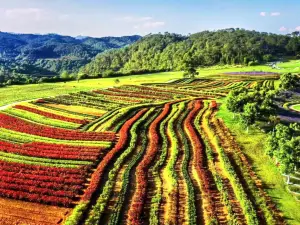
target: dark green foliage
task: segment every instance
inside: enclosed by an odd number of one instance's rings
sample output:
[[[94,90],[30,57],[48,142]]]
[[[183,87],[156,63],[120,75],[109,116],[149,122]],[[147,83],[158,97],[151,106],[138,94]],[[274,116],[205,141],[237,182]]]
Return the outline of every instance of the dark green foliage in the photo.
[[[269,120],[273,119],[272,115],[274,115],[276,107],[273,101],[276,91],[267,88],[260,85],[256,85],[255,89],[251,89],[243,88],[236,90],[230,92],[227,97],[226,102],[227,109],[233,113],[237,113],[240,117],[240,122],[246,127],[253,124],[258,120]]]
[[[281,75],[280,79],[281,83],[280,82],[280,87],[285,90],[292,90],[296,88],[300,87],[300,81],[298,76],[294,74],[288,73],[286,74]]]
[[[196,68],[202,66],[209,66],[217,64],[233,64],[254,65],[259,63],[274,60],[286,56],[295,56],[300,53],[300,49],[293,47],[293,43],[299,45],[300,41],[298,36],[279,35],[252,31],[248,31],[241,29],[227,29],[214,32],[205,31],[188,36],[184,36],[169,33],[148,35],[130,46],[123,49],[109,51],[98,55],[94,60],[82,69],[83,72],[92,76],[96,76],[107,70],[119,71],[123,73],[141,73],[157,71],[184,70],[186,60],[189,60],[194,65],[189,68]]]
[[[266,154],[275,159],[278,164],[279,168],[282,173],[292,173],[295,169],[299,168],[300,152],[300,139],[293,136],[297,136],[298,128],[297,124],[289,127],[282,124],[277,124],[273,132],[271,132],[267,140],[266,145]]]

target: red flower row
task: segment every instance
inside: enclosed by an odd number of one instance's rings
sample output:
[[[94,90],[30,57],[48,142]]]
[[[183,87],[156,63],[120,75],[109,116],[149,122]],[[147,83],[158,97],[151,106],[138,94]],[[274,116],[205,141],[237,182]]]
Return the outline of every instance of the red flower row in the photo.
[[[23,173],[22,170],[19,172],[13,172],[1,170],[0,173],[0,177],[5,176],[5,177],[9,177],[23,179],[39,181],[48,182],[56,182],[64,184],[73,185],[80,185],[84,183],[85,182],[85,178],[83,177],[73,176],[75,177],[69,176],[56,176],[58,177],[52,176],[42,175],[38,175]]]
[[[99,185],[103,175],[103,173],[105,169],[118,152],[125,148],[124,147],[128,141],[129,137],[129,133],[130,129],[135,122],[148,110],[146,109],[142,109],[142,110],[138,112],[135,116],[125,122],[125,123],[122,127],[119,132],[120,137],[114,148],[111,150],[109,152],[103,159],[99,164],[96,170],[92,175],[90,184],[87,189],[82,199],[84,201],[89,201],[91,198],[93,194],[97,189]]]
[[[141,216],[143,208],[145,197],[146,199],[147,179],[147,175],[149,167],[153,161],[158,151],[159,142],[159,138],[158,131],[159,125],[164,118],[169,114],[170,110],[171,103],[165,104],[165,106],[161,114],[154,120],[150,126],[149,131],[149,143],[146,154],[143,159],[138,166],[136,170],[136,190],[132,199],[132,202],[128,213],[129,217],[130,224],[141,224]]]
[[[44,150],[48,150],[57,149],[61,151],[68,151],[72,152],[76,151],[83,152],[99,152],[99,150],[102,150],[106,148],[102,147],[84,146],[71,145],[61,144],[48,143],[38,142],[33,142],[29,143],[25,143],[22,145],[26,147],[37,148],[37,147]]]
[[[80,119],[70,118],[60,115],[58,115],[53,113],[47,112],[34,108],[26,106],[20,105],[15,105],[14,108],[23,110],[37,114],[50,118],[59,120],[74,123],[81,124],[85,124],[89,122],[88,120]]]
[[[42,188],[24,184],[20,184],[8,183],[1,180],[0,183],[0,187],[3,189],[10,190],[21,191],[29,193],[34,193],[42,195],[54,196],[59,197],[64,197],[73,198],[75,197],[77,193],[72,191],[62,190],[54,190],[47,188]]]
[[[18,173],[22,172],[22,174],[28,174],[46,176],[44,175],[51,177],[51,176],[56,177],[54,176],[69,177],[75,177],[79,178],[84,177],[87,172],[88,168],[89,167],[72,168],[61,168],[44,166],[34,165],[25,164],[19,163],[15,163],[3,161],[0,160],[0,165],[1,171],[15,172]]]
[[[9,190],[1,188],[0,189],[0,196],[5,197],[21,200],[24,200],[37,203],[43,203],[47,204],[63,206],[68,207],[72,205],[72,199],[71,199],[67,197],[59,197],[43,195],[33,193],[23,192],[24,191]]]
[[[47,126],[39,125],[11,116],[6,114],[0,113],[0,127],[20,132],[46,137],[65,140],[74,140],[97,141],[111,141],[115,140],[115,133],[111,132],[103,132],[99,133],[93,132],[82,132],[73,130],[69,130],[60,128],[56,128]]]
[[[1,181],[4,182],[12,184],[24,185],[28,185],[33,187],[48,188],[46,189],[57,190],[61,190],[72,191],[76,192],[80,191],[83,187],[82,185],[73,185],[55,182],[49,182],[36,180],[32,180],[19,178],[13,177],[1,176]]]
[[[82,151],[81,153],[80,149],[73,148],[73,152],[68,149],[68,145],[65,145],[67,149],[66,151],[61,145],[60,148],[55,148],[55,146],[54,145],[50,146],[43,146],[42,142],[40,146],[38,145],[32,145],[32,143],[23,145],[15,144],[7,142],[1,142],[0,140],[0,150],[5,152],[14,153],[30,156],[39,157],[58,159],[79,160],[86,160],[95,161],[98,157],[100,153],[100,149],[98,152],[89,151],[91,152]]]

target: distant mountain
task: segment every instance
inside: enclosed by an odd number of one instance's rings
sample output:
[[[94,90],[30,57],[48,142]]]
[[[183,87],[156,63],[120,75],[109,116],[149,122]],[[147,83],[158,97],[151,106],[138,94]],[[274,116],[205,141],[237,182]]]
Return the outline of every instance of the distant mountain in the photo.
[[[72,72],[77,71],[82,66],[89,62],[98,54],[107,50],[121,48],[131,44],[142,38],[140,36],[108,37],[99,38],[83,37],[78,38],[67,36],[63,36],[56,34],[38,35],[40,34],[17,34],[0,32],[0,66],[2,70],[14,71],[18,73],[38,75],[57,74],[65,70]]]
[[[130,74],[161,71],[182,70],[187,63],[191,64],[195,67],[218,65],[234,64],[253,65],[272,61],[280,59],[286,56],[296,57],[300,58],[300,32],[295,32],[289,35],[280,35],[263,32],[250,31],[242,29],[236,29],[231,28],[217,31],[205,31],[187,36],[176,34],[167,33],[161,34],[153,34],[145,36],[133,44],[125,48],[108,51],[100,54],[90,63],[81,68],[81,72],[90,76],[99,76],[103,74],[110,74],[117,73]]]

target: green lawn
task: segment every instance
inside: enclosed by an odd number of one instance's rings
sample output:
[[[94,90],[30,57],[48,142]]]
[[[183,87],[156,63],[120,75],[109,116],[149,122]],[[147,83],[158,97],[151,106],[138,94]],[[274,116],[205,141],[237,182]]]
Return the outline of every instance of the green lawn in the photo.
[[[285,70],[289,70],[291,72],[299,73],[300,71],[300,60],[294,60],[287,62],[278,64],[279,67]]]
[[[233,66],[228,65],[226,66],[216,66],[205,68],[199,70],[200,76],[206,76],[217,75],[222,74],[228,72],[241,72],[258,71],[271,72],[282,73],[286,73],[290,72],[295,73],[300,72],[300,60],[292,60],[287,62],[279,63],[276,65],[281,69],[273,69],[269,66],[265,65],[251,66],[239,66],[241,65]]]
[[[233,119],[233,114],[227,111],[224,104],[223,104],[220,109],[217,116],[221,117],[229,128],[236,136],[235,136],[239,144],[241,145],[244,152],[251,161],[255,171],[263,182],[265,184],[267,193],[269,194],[282,212],[284,212],[284,216],[287,220],[289,224],[296,225],[300,225],[300,212],[299,214],[300,205],[291,194],[286,191],[286,187],[283,179],[277,169],[268,157],[264,153],[264,140],[266,140],[266,134],[258,130],[253,128],[249,130],[249,134],[246,133],[244,128],[243,128],[237,123],[236,119]]]

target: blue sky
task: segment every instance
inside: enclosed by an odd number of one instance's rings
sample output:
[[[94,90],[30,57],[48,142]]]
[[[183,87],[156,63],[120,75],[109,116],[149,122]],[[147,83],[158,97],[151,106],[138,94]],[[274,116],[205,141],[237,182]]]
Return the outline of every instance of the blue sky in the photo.
[[[56,33],[74,36],[78,35],[99,37],[106,36],[117,36],[137,34],[144,35],[150,33],[164,32],[166,31],[184,34],[193,33],[205,30],[214,30],[226,28],[237,27],[253,30],[285,34],[296,30],[300,30],[300,0],[171,0],[78,0],[0,0],[0,30],[3,31],[21,33]]]

